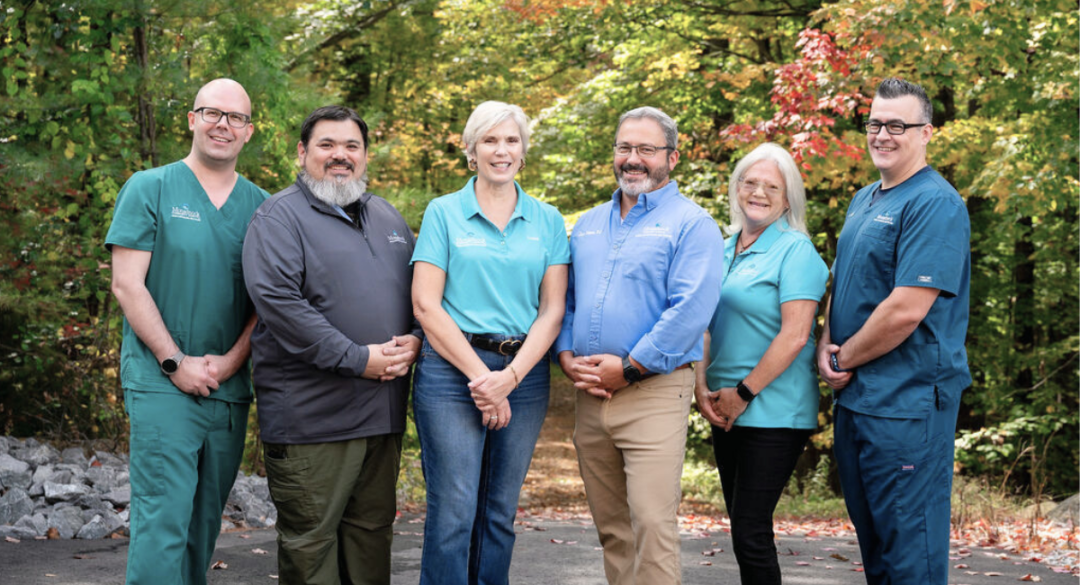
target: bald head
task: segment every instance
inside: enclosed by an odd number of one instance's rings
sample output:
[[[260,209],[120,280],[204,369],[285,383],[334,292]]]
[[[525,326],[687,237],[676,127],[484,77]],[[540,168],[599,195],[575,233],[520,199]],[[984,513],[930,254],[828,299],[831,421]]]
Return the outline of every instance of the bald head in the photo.
[[[246,90],[236,81],[226,78],[218,78],[207,83],[200,89],[195,98],[193,110],[203,107],[220,107],[213,104],[219,100],[227,100],[242,103],[243,107],[242,113],[251,115],[251,102]]]

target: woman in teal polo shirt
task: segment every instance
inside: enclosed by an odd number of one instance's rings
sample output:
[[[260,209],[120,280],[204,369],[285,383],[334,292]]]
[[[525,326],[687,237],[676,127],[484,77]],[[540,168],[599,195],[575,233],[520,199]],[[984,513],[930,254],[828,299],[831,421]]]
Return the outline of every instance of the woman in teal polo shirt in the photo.
[[[696,397],[699,410],[713,425],[713,445],[730,522],[733,545],[743,584],[781,584],[774,539],[772,516],[780,496],[811,433],[816,429],[820,395],[814,365],[813,327],[818,304],[825,291],[829,271],[809,239],[805,225],[805,191],[797,165],[788,152],[777,144],[765,143],[738,162],[729,187],[732,234],[725,243],[724,276],[721,297],[707,334],[706,357],[698,369]]]
[[[506,583],[515,538],[514,529],[518,498],[547,409],[549,390],[548,350],[559,332],[565,308],[569,251],[564,221],[556,209],[527,195],[513,179],[525,163],[529,135],[528,120],[520,107],[498,102],[484,102],[471,114],[463,133],[469,168],[477,173],[460,191],[436,199],[427,206],[414,254],[413,299],[415,313],[426,333],[414,381],[414,407],[427,489],[427,508],[420,585],[465,585],[469,583]]]

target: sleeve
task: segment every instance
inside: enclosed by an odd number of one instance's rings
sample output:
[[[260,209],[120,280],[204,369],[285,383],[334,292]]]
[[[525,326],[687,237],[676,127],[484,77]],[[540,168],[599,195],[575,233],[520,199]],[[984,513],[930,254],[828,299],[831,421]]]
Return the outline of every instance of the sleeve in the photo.
[[[574,267],[572,263],[572,253],[570,253],[571,262],[568,268],[568,277],[566,297],[565,310],[561,328],[553,346],[553,353],[556,358],[563,351],[573,351],[573,340],[572,336],[575,310],[575,274]]]
[[[424,214],[419,234],[411,261],[412,265],[419,261],[430,263],[446,272],[449,264],[449,250],[448,233],[445,215],[440,200],[436,199],[429,204]]]
[[[970,247],[970,226],[967,212],[958,195],[946,193],[926,193],[916,198],[917,204],[904,214],[902,230],[896,248],[896,262],[895,287],[905,286],[937,288],[945,295],[954,296],[959,292]]]
[[[547,211],[549,226],[549,242],[548,244],[550,252],[548,265],[569,264],[570,260],[569,240],[566,231],[565,223],[561,215],[556,208],[552,207],[545,210]]]
[[[354,342],[335,327],[305,299],[300,288],[305,275],[302,244],[295,233],[278,219],[258,213],[249,226],[243,246],[243,267],[246,286],[259,317],[285,352],[317,368],[338,373],[343,376],[360,377],[366,368],[369,352],[367,347]]]
[[[801,238],[791,246],[781,261],[778,283],[780,304],[795,300],[812,300],[816,302],[820,302],[825,292],[829,271],[825,264],[809,239]]]
[[[105,246],[110,252],[113,245],[142,251],[153,251],[158,227],[158,203],[161,184],[141,172],[134,174],[125,184],[118,195],[111,224],[106,236]]]
[[[683,357],[699,344],[719,301],[722,282],[722,271],[724,243],[718,226],[712,218],[704,214],[690,224],[681,237],[669,268],[667,278],[668,306],[652,329],[637,342],[630,352],[631,356],[652,372],[669,373],[679,366]]]

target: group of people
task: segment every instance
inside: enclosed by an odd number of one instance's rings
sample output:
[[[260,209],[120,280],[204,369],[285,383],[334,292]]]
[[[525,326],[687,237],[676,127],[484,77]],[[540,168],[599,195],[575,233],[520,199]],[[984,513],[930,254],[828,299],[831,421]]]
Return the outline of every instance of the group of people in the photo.
[[[303,122],[297,147],[300,171],[295,183],[272,197],[235,172],[238,155],[253,133],[250,98],[238,83],[219,78],[201,88],[188,115],[193,147],[184,160],[133,175],[121,189],[106,243],[112,254],[113,291],[125,314],[121,376],[131,428],[131,529],[127,583],[205,583],[225,503],[242,456],[253,378],[267,480],[277,511],[279,577],[288,584],[389,583],[396,486],[410,388],[428,495],[420,583],[497,585],[508,583],[519,495],[547,409],[552,358],[577,388],[574,442],[610,585],[657,585],[681,583],[677,512],[688,419],[693,403],[713,427],[713,443],[742,583],[781,583],[772,527],[772,512],[818,420],[818,374],[835,391],[835,455],[869,583],[946,583],[953,438],[960,393],[970,382],[963,345],[968,315],[969,224],[962,198],[925,161],[933,108],[920,86],[892,78],[879,85],[866,125],[868,148],[882,179],[856,193],[838,243],[824,328],[815,349],[813,330],[830,274],[807,233],[805,192],[797,164],[783,147],[764,143],[738,162],[730,182],[731,225],[726,242],[716,221],[669,178],[679,160],[677,122],[655,107],[640,107],[621,115],[613,143],[614,194],[581,216],[568,239],[560,212],[525,193],[515,179],[526,163],[530,121],[518,106],[484,101],[469,117],[462,136],[471,177],[460,190],[430,202],[417,237],[392,205],[367,191],[368,126],[355,111],[338,105],[318,108]]]

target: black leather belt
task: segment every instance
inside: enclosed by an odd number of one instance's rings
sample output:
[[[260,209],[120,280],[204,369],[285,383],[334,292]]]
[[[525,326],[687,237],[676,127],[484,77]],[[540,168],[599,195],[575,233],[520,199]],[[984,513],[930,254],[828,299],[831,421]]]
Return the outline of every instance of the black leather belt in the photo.
[[[498,353],[507,356],[514,356],[519,351],[523,344],[524,339],[507,339],[501,340],[496,338],[475,334],[470,336],[469,340],[471,345],[477,348]]]

